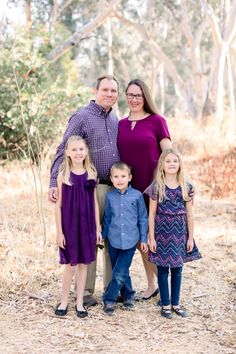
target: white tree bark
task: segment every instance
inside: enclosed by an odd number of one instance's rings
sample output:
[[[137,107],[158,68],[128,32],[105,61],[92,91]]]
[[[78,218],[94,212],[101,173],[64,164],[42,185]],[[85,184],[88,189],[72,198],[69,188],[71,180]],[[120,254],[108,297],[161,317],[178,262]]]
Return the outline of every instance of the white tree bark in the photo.
[[[81,40],[85,38],[103,24],[107,19],[113,12],[115,8],[121,0],[113,0],[108,4],[106,1],[100,0],[98,6],[98,11],[97,16],[93,19],[86,25],[75,33],[62,43],[49,54],[49,60],[55,61],[56,60],[62,55],[69,50]]]
[[[190,27],[189,22],[189,17],[187,8],[185,0],[181,0],[182,23],[182,29],[187,41],[190,51],[190,59],[193,77],[193,82],[191,83],[193,88],[197,95],[197,97],[201,97],[204,90],[204,82],[205,80],[203,72],[201,59],[200,44],[202,37],[202,35],[207,25],[207,21],[205,19],[200,25],[196,32],[193,34]]]
[[[148,34],[143,26],[138,23],[134,22],[115,12],[115,17],[127,25],[132,27],[136,29],[140,34],[143,39],[149,47],[150,54],[151,56],[158,57],[160,62],[164,63],[166,71],[173,81],[176,89],[176,93],[179,99],[180,106],[182,106],[183,110],[191,116],[194,117],[196,113],[191,95],[186,85],[178,73],[175,67],[172,62],[154,39],[151,38],[151,35]]]
[[[228,5],[224,10],[230,10],[229,12],[225,17],[225,21],[223,31],[221,31],[218,20],[211,7],[207,4],[206,0],[200,0],[206,16],[211,26],[212,34],[213,39],[215,44],[215,49],[216,55],[214,55],[215,65],[211,73],[209,88],[209,91],[207,96],[206,101],[210,100],[210,102],[206,102],[205,106],[209,106],[210,110],[207,112],[208,114],[215,113],[215,117],[218,130],[220,129],[220,125],[222,121],[224,112],[223,110],[224,104],[224,92],[225,74],[224,76],[225,68],[226,58],[229,52],[229,47],[235,35],[236,29],[236,22],[235,18],[236,12],[236,0],[234,0],[230,9]],[[211,111],[214,106],[215,108],[215,112]]]

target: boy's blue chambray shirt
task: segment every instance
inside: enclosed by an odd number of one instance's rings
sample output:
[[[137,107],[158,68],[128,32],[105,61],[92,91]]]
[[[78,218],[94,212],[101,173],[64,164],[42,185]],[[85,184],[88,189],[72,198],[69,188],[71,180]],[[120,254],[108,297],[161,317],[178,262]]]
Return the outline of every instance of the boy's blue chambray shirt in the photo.
[[[140,241],[143,243],[147,243],[148,223],[148,216],[143,196],[141,192],[129,186],[123,194],[115,188],[108,192],[106,196],[102,233],[103,239],[109,238],[108,239],[112,247],[124,250],[132,248]]]

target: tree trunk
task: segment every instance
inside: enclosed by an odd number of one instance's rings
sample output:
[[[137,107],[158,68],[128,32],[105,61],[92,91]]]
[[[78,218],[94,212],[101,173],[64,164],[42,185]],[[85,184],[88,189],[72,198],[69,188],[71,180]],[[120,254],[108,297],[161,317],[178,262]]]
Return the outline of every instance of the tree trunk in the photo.
[[[31,30],[32,26],[31,10],[31,1],[29,0],[25,0],[25,9],[26,21],[28,29]]]
[[[227,138],[231,143],[235,142],[236,134],[236,110],[235,103],[234,84],[233,75],[232,71],[232,67],[230,58],[230,54],[228,51],[227,56],[227,68],[229,92],[229,97],[230,107],[228,115],[228,125]]]
[[[164,115],[165,109],[165,77],[164,64],[161,64],[159,67],[159,78],[160,92],[161,102],[160,109],[161,113],[163,113]]]
[[[228,47],[227,43],[223,43],[221,48],[219,62],[219,66],[217,76],[217,81],[216,102],[216,113],[215,115],[216,123],[219,130],[223,119],[224,109],[223,110],[224,102],[224,75],[226,58]]]
[[[220,131],[220,125],[223,119],[224,111],[224,93],[225,75],[224,77],[226,58],[229,51],[230,44],[235,34],[236,28],[235,13],[236,15],[236,0],[233,0],[231,10],[229,1],[223,4],[223,15],[222,20],[221,29],[219,25],[219,21],[213,11],[211,7],[207,4],[206,0],[201,0],[202,5],[204,9],[206,17],[207,17],[211,26],[212,31],[212,35],[215,45],[215,53],[213,53],[212,58],[214,58],[214,64],[212,68],[210,78],[208,90],[203,110],[203,115],[211,115],[215,114],[216,126],[216,130]]]
[[[107,39],[108,57],[108,69],[107,69],[109,74],[112,75],[113,75],[113,62],[112,45],[112,32],[111,21],[109,17],[107,20],[106,26],[107,30]]]

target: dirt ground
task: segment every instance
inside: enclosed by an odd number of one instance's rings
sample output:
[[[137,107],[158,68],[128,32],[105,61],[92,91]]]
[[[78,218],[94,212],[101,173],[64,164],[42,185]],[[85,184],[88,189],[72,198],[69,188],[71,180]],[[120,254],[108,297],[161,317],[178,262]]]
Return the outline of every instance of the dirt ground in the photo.
[[[170,321],[160,316],[160,310],[156,305],[158,297],[147,302],[136,302],[135,311],[126,311],[118,304],[116,314],[111,317],[103,314],[101,301],[102,289],[102,255],[100,250],[98,257],[98,270],[96,294],[99,304],[95,307],[89,309],[89,316],[85,319],[78,319],[75,314],[73,292],[71,294],[69,310],[66,318],[57,318],[54,314],[53,308],[58,302],[60,291],[61,268],[58,264],[57,250],[54,244],[54,235],[53,208],[46,200],[46,194],[43,198],[45,227],[47,238],[43,233],[40,224],[40,214],[34,200],[33,187],[29,182],[27,173],[22,176],[21,181],[12,184],[12,180],[17,181],[17,172],[0,174],[1,181],[6,187],[0,198],[0,323],[1,353],[97,353],[166,353],[170,354],[187,353],[195,354],[199,353],[236,353],[236,243],[235,239],[236,229],[236,205],[231,201],[219,201],[198,197],[195,203],[195,238],[203,257],[202,259],[185,265],[183,274],[182,303],[190,311],[190,317],[186,319],[176,317]],[[140,256],[137,250],[132,266],[131,272],[133,283],[138,295],[142,293],[146,285],[144,272]]]

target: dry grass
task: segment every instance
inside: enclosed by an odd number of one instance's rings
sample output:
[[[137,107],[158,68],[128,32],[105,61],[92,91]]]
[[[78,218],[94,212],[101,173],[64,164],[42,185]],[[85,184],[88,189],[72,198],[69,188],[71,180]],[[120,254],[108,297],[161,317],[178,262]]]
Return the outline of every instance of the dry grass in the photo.
[[[74,300],[72,291],[68,316],[64,319],[55,318],[53,308],[58,301],[60,294],[61,268],[58,263],[58,254],[54,242],[55,233],[53,213],[53,206],[46,200],[48,163],[45,163],[42,172],[42,181],[44,189],[43,201],[46,229],[46,241],[40,222],[40,215],[36,199],[31,169],[21,163],[10,164],[0,168],[0,178],[2,189],[0,200],[0,286],[1,315],[0,320],[1,351],[7,353],[129,353],[235,353],[236,349],[235,313],[236,305],[236,278],[236,244],[235,240],[236,222],[236,206],[232,203],[233,193],[230,198],[212,201],[214,187],[209,182],[213,175],[209,168],[210,162],[204,155],[204,148],[195,156],[196,146],[186,140],[182,146],[182,152],[192,151],[187,160],[189,168],[197,166],[193,176],[203,194],[196,199],[196,239],[203,256],[203,260],[186,265],[184,270],[182,300],[184,305],[189,309],[191,316],[187,319],[175,318],[171,321],[161,318],[155,305],[156,298],[149,302],[137,302],[135,311],[127,312],[119,306],[115,316],[111,318],[103,315],[101,302],[102,288],[102,261],[101,252],[99,252],[97,285],[96,294],[100,303],[89,311],[89,317],[84,320],[77,319],[74,312]],[[146,287],[144,271],[141,262],[140,255],[136,252],[131,271],[134,285],[139,294]],[[219,161],[228,161],[225,156],[213,152],[210,156],[218,156]],[[219,164],[217,173],[224,181],[225,175],[220,173]],[[224,189],[219,196],[227,196],[228,190]],[[233,158],[228,166],[235,163]],[[232,176],[233,169],[228,173]],[[206,164],[207,170],[202,167]]]
[[[196,122],[176,119],[171,121],[170,122],[171,132],[174,137],[174,143],[181,153],[182,153],[187,166],[187,170],[193,179],[197,184],[201,193],[208,196],[212,199],[218,199],[227,198],[233,201],[236,194],[236,180],[235,176],[236,166],[236,145],[231,143],[214,131],[211,126],[199,126]]]

